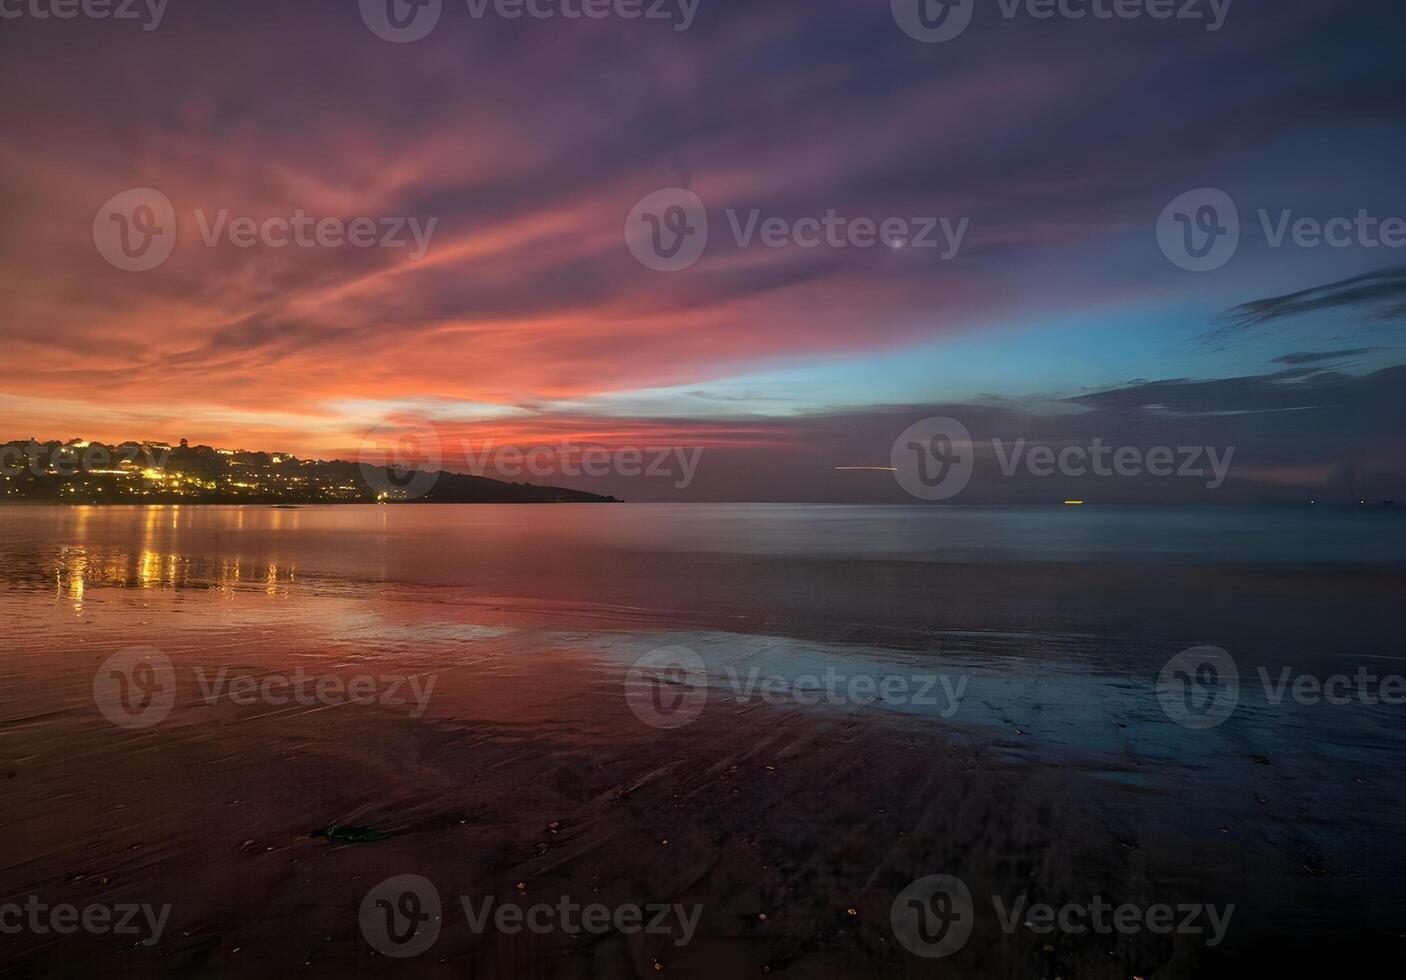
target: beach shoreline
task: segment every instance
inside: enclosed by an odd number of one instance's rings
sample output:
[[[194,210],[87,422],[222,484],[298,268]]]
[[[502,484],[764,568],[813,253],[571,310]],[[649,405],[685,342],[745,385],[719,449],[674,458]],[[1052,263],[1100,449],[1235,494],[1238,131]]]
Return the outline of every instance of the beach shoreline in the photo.
[[[159,943],[109,935],[5,934],[6,961],[23,976],[87,973],[257,975],[275,972],[505,976],[928,975],[1041,977],[1283,975],[1396,954],[1406,868],[1392,836],[1406,796],[1390,766],[1406,741],[1399,708],[1275,704],[1258,679],[1286,668],[1318,678],[1362,663],[1392,669],[1401,614],[1389,610],[1402,581],[1395,563],[1110,561],[898,560],[908,543],[844,560],[821,538],[819,553],[735,553],[759,519],[742,514],[747,535],[722,528],[703,550],[678,548],[682,527],[654,553],[591,532],[570,551],[537,548],[558,526],[438,523],[383,526],[376,510],[308,523],[304,512],[181,511],[58,513],[13,525],[0,614],[28,640],[5,654],[0,702],[0,822],[8,834],[0,901],[170,907]],[[1000,917],[1023,899],[1029,905],[1235,906],[1214,946],[1208,933],[1043,933]],[[686,941],[676,932],[474,929],[459,899],[526,908],[560,903],[702,908]],[[1183,727],[1158,703],[1158,670],[1184,648],[1218,641],[1238,659],[1243,685],[1234,715],[1204,732]],[[893,905],[914,881],[954,875],[971,891],[974,930],[962,948],[937,961],[913,953],[894,932]],[[433,883],[441,902],[440,931],[424,954],[403,962],[376,948],[362,928],[361,905],[381,882],[409,873]],[[150,726],[130,727],[97,696],[112,660],[135,649],[170,660],[173,701]],[[632,695],[698,691],[700,686],[640,688],[639,663],[661,650],[687,650],[702,667],[701,710],[677,728],[654,725]],[[348,825],[375,833],[357,844],[317,835]],[[810,679],[833,677],[839,693],[815,697]],[[350,696],[368,678],[370,699]]]

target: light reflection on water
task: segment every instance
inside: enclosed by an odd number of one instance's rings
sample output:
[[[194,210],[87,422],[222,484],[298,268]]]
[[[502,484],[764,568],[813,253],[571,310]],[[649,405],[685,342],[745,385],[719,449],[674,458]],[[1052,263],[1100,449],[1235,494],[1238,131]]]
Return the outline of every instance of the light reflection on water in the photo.
[[[58,548],[46,556],[42,548],[9,554],[8,582],[23,587],[34,584],[36,569],[54,585],[56,599],[68,605],[75,615],[83,615],[85,598],[93,588],[181,589],[194,587],[226,592],[246,586],[259,586],[272,598],[284,593],[296,579],[296,565],[235,554],[202,554],[173,546],[198,523],[195,510],[173,506],[114,510],[95,516],[98,508],[80,507],[45,512],[46,524],[61,515],[48,540]],[[115,522],[130,529],[130,544],[110,547],[105,543],[87,543],[99,524],[109,529]],[[266,524],[273,529],[296,530],[298,514],[272,511]],[[227,527],[236,533],[245,526],[246,514],[242,508],[229,511]]]
[[[96,587],[166,589],[204,587],[227,592],[248,585],[262,586],[268,596],[277,596],[296,580],[296,567],[274,563],[246,563],[237,557],[210,558],[144,549],[134,555],[115,553],[93,553],[81,546],[64,546],[54,560],[52,571],[57,597],[68,602],[76,613],[82,613],[86,590]]]

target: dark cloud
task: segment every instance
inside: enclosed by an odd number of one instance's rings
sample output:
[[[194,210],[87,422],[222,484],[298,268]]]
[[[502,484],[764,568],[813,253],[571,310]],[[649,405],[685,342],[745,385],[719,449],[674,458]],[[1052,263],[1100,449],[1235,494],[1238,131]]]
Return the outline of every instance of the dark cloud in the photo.
[[[1338,360],[1374,352],[1375,348],[1356,348],[1347,350],[1316,352],[1299,352],[1287,354],[1275,358],[1275,362],[1293,366],[1309,365]]]
[[[1348,375],[1309,368],[1301,368],[1257,376],[1199,381],[1183,380],[1157,381],[1078,396],[1068,400],[1074,403],[1103,410],[1155,410],[1164,414],[1178,414],[1188,416],[1295,410],[1342,403],[1349,391],[1357,391],[1362,382]],[[1380,372],[1375,377],[1406,378],[1406,367]]]
[[[1345,309],[1360,311],[1406,298],[1406,267],[1380,270],[1341,281],[1288,294],[1254,301],[1240,305],[1228,313],[1232,328],[1253,326],[1272,320],[1332,309]]]

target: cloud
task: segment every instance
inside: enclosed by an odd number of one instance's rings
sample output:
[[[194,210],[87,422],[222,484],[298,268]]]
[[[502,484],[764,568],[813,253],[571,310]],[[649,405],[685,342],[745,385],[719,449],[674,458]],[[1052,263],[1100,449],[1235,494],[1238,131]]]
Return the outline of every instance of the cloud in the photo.
[[[487,405],[503,440],[575,435],[704,443],[745,462],[710,494],[758,493],[756,474],[769,473],[780,493],[810,493],[830,456],[871,451],[870,414],[823,414],[823,405],[854,404],[859,378],[762,392],[758,398],[805,421],[750,419],[745,397],[717,405],[723,419],[702,423],[638,409],[633,393],[702,386],[802,363],[840,364],[1048,317],[1076,322],[1092,309],[1129,309],[1130,332],[1151,331],[1171,288],[1151,227],[1161,206],[1189,180],[1263,154],[1278,177],[1298,178],[1335,147],[1365,152],[1381,125],[1402,119],[1406,66],[1356,56],[1325,68],[1302,51],[1329,24],[1349,43],[1391,43],[1371,0],[1274,4],[1274,16],[1237,16],[1215,35],[1172,22],[992,23],[957,45],[919,45],[897,29],[883,0],[718,0],[686,34],[646,21],[472,21],[462,3],[446,3],[441,27],[416,45],[386,45],[364,28],[353,3],[311,0],[248,11],[234,4],[198,5],[149,36],[122,35],[110,21],[7,22],[0,71],[0,173],[0,360],[20,366],[14,426],[98,437],[173,436],[326,454],[379,421],[346,407],[394,403]],[[729,239],[728,210],[772,217],[971,217],[971,231],[958,259],[944,265],[920,249],[742,248]],[[1067,413],[1199,414],[1329,405],[1345,380],[1316,370],[1326,355],[1264,380],[1159,382],[1066,404]],[[255,217],[412,216],[439,220],[428,254],[412,263],[401,250],[205,246],[195,211]],[[638,265],[623,247],[623,218],[645,194],[671,184],[693,187],[710,207],[714,234],[702,262],[684,273],[661,275]],[[92,215],[118,190],[159,187],[178,208],[178,247],[161,269],[134,275],[107,267],[92,245]],[[1261,321],[1320,304],[1406,309],[1399,282],[1380,275],[1264,302]],[[606,420],[595,414],[603,402],[631,405],[640,417]],[[535,412],[535,431],[512,408],[569,403],[579,410]],[[154,432],[113,431],[136,413]],[[1071,326],[1074,350],[1094,347]],[[1013,348],[1011,359],[1051,356]],[[1272,291],[1247,282],[1239,296]],[[1311,148],[1284,156],[1286,140]]]
[[[1318,352],[1299,352],[1287,354],[1275,358],[1275,362],[1293,366],[1311,365],[1331,361],[1335,361],[1373,352],[1376,348],[1357,348],[1345,350]]]
[[[1360,311],[1406,299],[1406,267],[1381,270],[1297,292],[1249,302],[1234,308],[1228,315],[1232,327],[1248,327],[1279,319],[1325,310],[1342,309]]]

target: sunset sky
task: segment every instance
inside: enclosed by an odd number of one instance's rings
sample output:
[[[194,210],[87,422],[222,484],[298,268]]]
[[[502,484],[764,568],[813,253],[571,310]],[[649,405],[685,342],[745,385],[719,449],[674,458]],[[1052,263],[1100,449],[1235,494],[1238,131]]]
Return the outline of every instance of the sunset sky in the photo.
[[[437,28],[414,43],[388,43],[368,29],[355,2],[242,3],[169,0],[158,28],[111,20],[0,19],[0,350],[2,438],[145,438],[346,457],[387,417],[426,419],[450,440],[700,446],[709,454],[686,492],[654,480],[602,487],[633,499],[903,500],[885,473],[835,471],[837,465],[887,465],[894,437],[923,416],[961,417],[976,436],[1238,445],[1228,499],[1288,499],[1323,491],[1391,496],[1405,491],[1406,247],[1269,245],[1257,215],[1405,217],[1406,75],[1401,4],[1387,0],[1234,0],[1218,32],[1197,21],[1003,18],[992,0],[960,39],[926,44],[899,30],[888,0],[701,0],[688,30],[675,21],[475,18],[464,0],[446,0]],[[726,211],[774,216],[942,217],[970,223],[959,254],[907,247],[767,247],[734,241]],[[402,248],[206,246],[196,216],[291,217],[297,209],[312,217],[411,217],[436,223],[423,258]],[[639,199],[667,187],[691,188],[707,207],[711,234],[702,261],[677,273],[648,270],[626,248],[623,226]],[[1230,194],[1244,222],[1238,253],[1213,272],[1184,272],[1158,248],[1157,220],[1173,197],[1208,186]],[[94,247],[94,217],[116,193],[144,186],[162,191],[176,207],[176,248],[158,269],[118,270]],[[1017,499],[1018,488],[989,487],[987,499]]]

